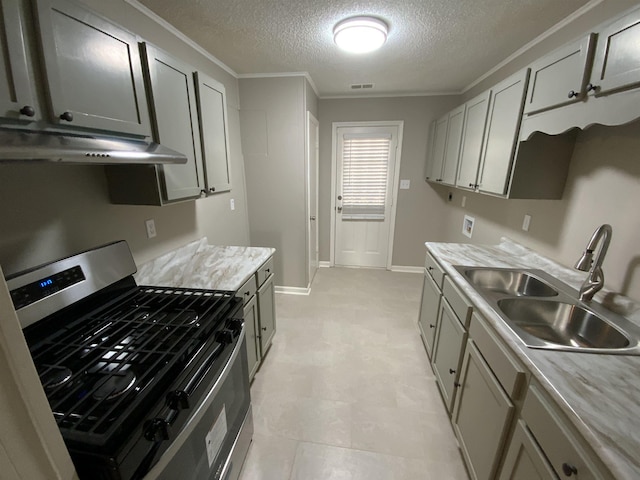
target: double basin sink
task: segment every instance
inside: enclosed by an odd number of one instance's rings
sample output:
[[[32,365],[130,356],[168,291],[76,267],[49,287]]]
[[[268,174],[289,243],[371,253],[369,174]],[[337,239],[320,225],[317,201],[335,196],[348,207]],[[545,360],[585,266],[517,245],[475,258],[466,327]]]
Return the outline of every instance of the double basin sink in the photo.
[[[480,295],[484,298],[507,325],[528,347],[544,349],[598,353],[633,355],[640,355],[640,328],[625,318],[607,310],[594,302],[580,302],[577,297],[577,291],[542,270],[524,269],[454,266]]]

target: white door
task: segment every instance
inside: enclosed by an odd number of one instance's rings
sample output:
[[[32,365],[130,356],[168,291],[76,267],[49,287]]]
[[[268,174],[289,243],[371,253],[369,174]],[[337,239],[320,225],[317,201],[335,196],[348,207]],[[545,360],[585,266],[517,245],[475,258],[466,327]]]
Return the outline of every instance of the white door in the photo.
[[[335,210],[334,264],[344,266],[387,267],[389,250],[396,158],[396,148],[398,144],[398,126],[360,126],[356,127],[338,127],[336,131]]]
[[[308,245],[309,267],[309,277],[308,284],[311,285],[318,267],[319,263],[318,230],[317,226],[318,210],[318,183],[319,139],[319,124],[317,119],[309,112],[307,112],[307,137],[308,141],[307,148],[307,173],[308,211],[309,215],[308,224]]]

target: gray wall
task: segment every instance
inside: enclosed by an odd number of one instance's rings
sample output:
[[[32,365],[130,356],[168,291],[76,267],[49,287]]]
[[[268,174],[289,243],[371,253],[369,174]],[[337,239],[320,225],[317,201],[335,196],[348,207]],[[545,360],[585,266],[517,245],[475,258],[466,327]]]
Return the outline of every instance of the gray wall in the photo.
[[[424,264],[424,241],[444,241],[442,234],[443,213],[442,200],[424,180],[430,123],[461,101],[459,96],[418,96],[412,97],[368,98],[358,99],[321,99],[319,103],[320,140],[319,209],[320,261],[328,261],[330,254],[332,131],[332,122],[363,121],[404,121],[400,179],[410,179],[410,190],[399,190],[392,261],[393,266],[418,266]]]
[[[275,247],[276,284],[292,287],[306,288],[308,273],[306,257],[305,136],[305,109],[306,97],[304,76],[288,77],[240,79],[242,143],[245,161],[251,245]]]
[[[88,6],[163,49],[189,63],[224,84],[228,98],[231,159],[232,191],[205,199],[164,207],[117,206],[109,204],[103,166],[29,165],[0,165],[0,262],[6,274],[107,242],[120,239],[127,239],[138,263],[148,260],[169,250],[206,235],[213,244],[249,244],[249,237],[243,163],[240,141],[237,80],[208,59],[123,1],[85,0]],[[144,219],[155,218],[158,236],[150,240],[146,239]],[[229,205],[230,198],[235,199],[236,209],[231,211]]]

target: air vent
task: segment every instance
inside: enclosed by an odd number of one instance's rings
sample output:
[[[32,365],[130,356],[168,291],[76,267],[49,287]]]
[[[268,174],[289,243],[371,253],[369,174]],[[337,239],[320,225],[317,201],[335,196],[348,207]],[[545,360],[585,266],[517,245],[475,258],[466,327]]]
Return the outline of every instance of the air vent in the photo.
[[[372,89],[374,88],[374,84],[372,83],[368,83],[364,84],[352,84],[351,83],[350,88],[354,90],[368,89]]]

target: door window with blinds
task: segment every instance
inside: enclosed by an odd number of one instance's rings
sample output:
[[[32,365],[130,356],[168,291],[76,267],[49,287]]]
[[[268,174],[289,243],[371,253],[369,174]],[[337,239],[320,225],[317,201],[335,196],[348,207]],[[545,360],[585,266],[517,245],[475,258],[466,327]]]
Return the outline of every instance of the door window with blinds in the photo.
[[[385,213],[392,136],[387,134],[344,134],[342,144],[342,220],[385,220]]]

